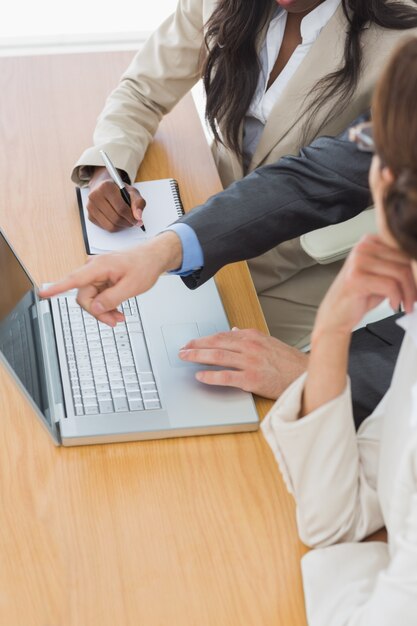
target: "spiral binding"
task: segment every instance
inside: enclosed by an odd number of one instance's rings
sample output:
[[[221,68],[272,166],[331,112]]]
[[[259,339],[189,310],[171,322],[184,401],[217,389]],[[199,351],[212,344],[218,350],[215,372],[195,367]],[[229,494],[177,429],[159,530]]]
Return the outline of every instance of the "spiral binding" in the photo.
[[[170,179],[170,186],[172,193],[174,201],[175,209],[178,216],[178,217],[182,217],[184,214],[184,210],[180,194],[178,182],[174,179]]]

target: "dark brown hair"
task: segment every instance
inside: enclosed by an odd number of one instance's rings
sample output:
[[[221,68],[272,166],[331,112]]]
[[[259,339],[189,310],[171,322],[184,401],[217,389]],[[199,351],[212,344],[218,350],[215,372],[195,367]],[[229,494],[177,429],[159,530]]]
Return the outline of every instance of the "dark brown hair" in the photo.
[[[372,110],[376,151],[381,160],[381,165],[389,167],[394,177],[393,183],[387,188],[383,203],[388,227],[402,249],[417,260],[417,38],[412,38],[398,48],[391,58],[376,88],[373,101]]]
[[[205,59],[202,70],[202,75],[207,97],[206,118],[216,139],[241,156],[239,137],[241,125],[249,107],[257,85],[260,69],[257,50],[258,39],[276,4],[275,0],[219,0],[218,5],[208,21],[205,39],[205,48],[202,52]],[[332,113],[332,118],[336,117],[354,91],[362,68],[361,33],[373,23],[385,29],[405,30],[417,26],[417,10],[401,2],[386,0],[341,0],[348,25],[345,44],[344,65],[319,81],[313,90],[313,101],[307,103],[310,113],[310,124],[325,101],[336,95],[338,102]],[[305,139],[308,128],[301,133]]]

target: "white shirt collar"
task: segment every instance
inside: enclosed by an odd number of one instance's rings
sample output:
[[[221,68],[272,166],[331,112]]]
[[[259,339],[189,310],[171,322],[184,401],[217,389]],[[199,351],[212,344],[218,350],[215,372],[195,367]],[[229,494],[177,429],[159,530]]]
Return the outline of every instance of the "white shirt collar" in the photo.
[[[323,27],[324,27],[335,12],[342,0],[325,0],[303,18],[300,25],[302,43],[307,43],[315,41]],[[277,7],[277,10],[271,22],[271,27],[273,22],[286,18],[286,11],[281,7]]]
[[[301,35],[303,43],[307,43],[311,41],[315,41],[323,27],[324,27],[335,12],[342,0],[325,0],[303,18],[300,25]]]
[[[417,303],[415,303],[413,312],[403,316],[395,322],[401,327],[408,333],[417,346]]]
[[[408,336],[412,339],[414,344],[417,346],[417,303],[415,303],[413,312],[406,315],[398,319],[396,323],[405,330]],[[417,428],[417,382],[411,387],[411,408],[409,420],[410,426],[413,429]]]
[[[314,42],[318,38],[321,31],[339,7],[341,0],[326,0],[302,19],[301,26],[302,42],[295,50],[284,69],[267,91],[267,81],[278,55],[283,40],[288,12],[281,7],[277,5],[269,25],[268,30],[259,55],[261,70],[257,86],[247,114],[245,123],[244,146],[244,167],[246,171],[255,152],[264,126],[275,104],[281,96],[286,86],[309,51]]]

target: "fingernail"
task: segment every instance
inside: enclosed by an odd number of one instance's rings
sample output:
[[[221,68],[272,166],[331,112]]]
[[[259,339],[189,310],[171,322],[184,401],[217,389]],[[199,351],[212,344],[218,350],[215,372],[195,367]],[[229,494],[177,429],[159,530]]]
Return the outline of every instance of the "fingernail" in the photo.
[[[104,306],[99,302],[94,302],[92,305],[91,309],[93,313],[100,314],[104,312]]]
[[[180,349],[178,354],[181,358],[187,355],[188,351],[184,349]]]
[[[232,331],[236,331],[240,329],[238,327],[234,327],[233,326]]]

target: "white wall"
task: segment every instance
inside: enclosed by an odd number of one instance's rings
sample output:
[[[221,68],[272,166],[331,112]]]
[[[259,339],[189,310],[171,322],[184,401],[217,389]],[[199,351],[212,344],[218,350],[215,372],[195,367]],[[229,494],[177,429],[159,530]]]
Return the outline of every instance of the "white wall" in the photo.
[[[91,0],[20,0],[7,0],[7,9],[0,10],[0,56],[54,53],[107,49],[137,49],[149,33],[153,31],[164,19],[174,11],[178,0]],[[201,82],[192,91],[208,141],[212,139],[211,131],[207,129],[204,119],[205,98]]]
[[[54,36],[61,34],[118,33],[130,32],[151,31],[167,16],[174,11],[177,0],[115,0],[111,1],[95,0],[72,0],[65,2],[61,0],[14,0],[4,3],[0,21],[0,38],[23,37]]]
[[[73,44],[106,44],[113,42],[117,44],[129,44],[133,47],[160,24],[175,8],[178,0],[66,0],[13,0],[4,3],[0,15],[0,49],[29,46],[67,46]]]

